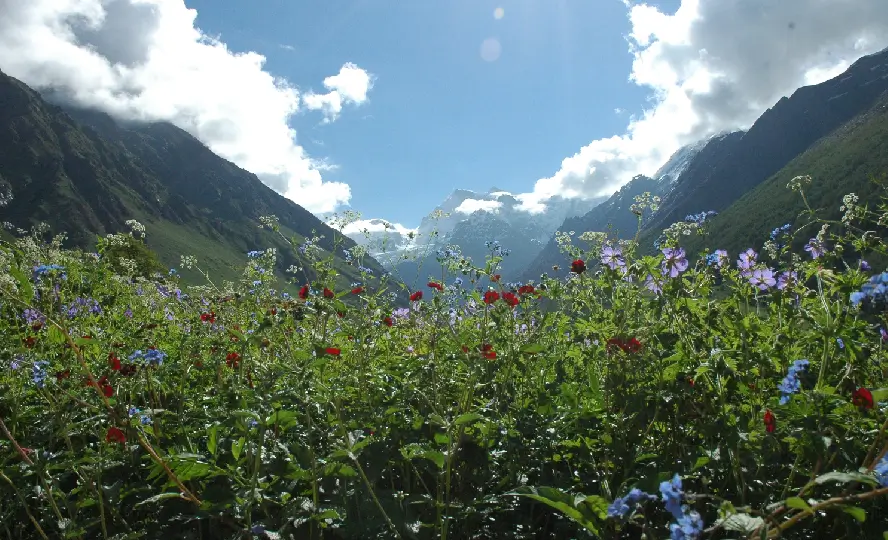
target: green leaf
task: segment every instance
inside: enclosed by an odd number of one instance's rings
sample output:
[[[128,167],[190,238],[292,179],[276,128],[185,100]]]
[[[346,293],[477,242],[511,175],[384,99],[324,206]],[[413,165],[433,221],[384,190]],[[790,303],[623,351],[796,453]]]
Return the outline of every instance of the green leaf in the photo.
[[[233,441],[231,448],[234,459],[238,460],[242,452],[243,448],[245,444],[245,437],[240,437],[237,441]]]
[[[436,450],[425,448],[418,444],[413,444],[401,448],[402,455],[407,459],[415,459],[413,458],[427,459],[435,463],[435,464],[439,469],[443,470],[446,461],[446,457],[444,453]]]
[[[805,501],[799,497],[789,497],[785,502],[787,507],[805,511],[808,512],[813,513],[813,510],[809,504]]]
[[[470,423],[471,423],[484,418],[480,414],[474,413],[466,413],[457,417],[454,421],[455,425],[459,426]]]
[[[277,425],[280,430],[285,430],[296,425],[298,416],[295,411],[285,410],[276,410],[273,414],[268,417],[265,422],[267,426]]]
[[[521,353],[530,354],[537,354],[542,352],[546,350],[545,346],[539,343],[533,343],[523,346],[520,350]]]
[[[166,492],[151,497],[135,504],[136,507],[147,504],[151,504],[159,502],[168,499],[176,498],[181,499],[182,497],[181,493],[175,492]]]
[[[207,444],[208,450],[211,454],[215,456],[217,448],[218,440],[218,431],[219,427],[217,423],[216,425],[211,426],[208,430],[208,439]]]
[[[710,462],[710,458],[706,456],[700,456],[696,461],[691,471],[695,471],[700,468],[705,466]]]
[[[880,402],[888,401],[888,388],[881,388],[879,389],[875,389],[871,391],[873,397],[873,401],[877,403]]]
[[[871,486],[875,486],[877,482],[874,477],[865,474],[853,472],[842,472],[835,471],[826,473],[816,478],[814,481],[818,485],[829,482],[845,483],[856,482],[863,483]]]
[[[606,516],[607,504],[604,500],[596,496],[573,496],[551,487],[539,487],[523,486],[506,495],[528,497],[556,509],[597,537],[600,535],[594,520],[601,520]]]
[[[859,522],[864,522],[866,518],[866,513],[864,509],[858,507],[846,505],[839,505],[843,512],[847,513],[853,517]]]

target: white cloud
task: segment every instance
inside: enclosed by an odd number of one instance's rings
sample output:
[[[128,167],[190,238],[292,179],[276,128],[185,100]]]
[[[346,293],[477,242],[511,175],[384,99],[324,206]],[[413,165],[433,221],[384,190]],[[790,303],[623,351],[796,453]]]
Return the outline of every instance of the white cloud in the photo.
[[[631,26],[630,49],[634,59],[630,80],[652,91],[653,105],[638,118],[631,118],[625,134],[594,141],[564,161],[555,175],[537,181],[532,192],[518,195],[523,209],[534,213],[545,209],[545,201],[553,196],[583,197],[610,192],[637,174],[651,174],[682,146],[721,131],[748,128],[769,106],[801,86],[822,82],[841,72],[857,58],[888,46],[888,2],[881,0],[683,0],[677,12],[669,16],[644,3],[628,7]]]
[[[371,234],[376,233],[389,232],[406,236],[410,233],[417,230],[408,228],[398,223],[394,223],[379,219],[371,219],[367,220],[357,220],[346,225],[343,229],[343,233],[347,235],[357,235],[366,232]]]
[[[466,214],[471,214],[477,211],[491,212],[495,212],[501,208],[503,204],[502,201],[494,200],[465,199],[467,200],[462,201],[460,205],[455,208],[455,212]]]
[[[367,95],[373,84],[373,77],[364,70],[352,63],[346,63],[341,69],[338,75],[327,77],[323,82],[325,87],[331,91],[325,94],[306,93],[303,97],[303,102],[307,109],[322,110],[325,115],[325,122],[331,122],[337,118],[341,112],[344,104],[352,104],[359,105],[367,101]]]
[[[254,173],[275,190],[314,212],[330,211],[351,198],[348,184],[324,181],[320,172],[330,167],[322,160],[313,160],[295,140],[296,133],[287,123],[299,109],[300,96],[296,87],[264,70],[265,57],[255,52],[235,53],[217,38],[206,35],[195,26],[196,10],[187,9],[182,0],[0,0],[0,69],[36,88],[56,88],[78,105],[97,108],[122,118],[153,121],[168,121],[191,133],[215,152]],[[345,103],[365,101],[368,86],[360,87],[361,74],[370,80],[370,75],[352,64],[346,64],[338,75],[326,79]]]

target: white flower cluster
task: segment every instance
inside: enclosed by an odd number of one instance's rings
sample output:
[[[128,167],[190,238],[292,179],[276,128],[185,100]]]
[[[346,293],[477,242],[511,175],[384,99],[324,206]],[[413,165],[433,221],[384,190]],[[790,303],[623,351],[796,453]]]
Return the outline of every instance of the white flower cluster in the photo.
[[[269,215],[265,216],[259,216],[260,228],[267,228],[273,231],[277,232],[279,229],[279,219],[274,215]]]
[[[131,229],[131,235],[135,237],[145,238],[146,230],[145,226],[139,222],[135,220],[128,220],[124,223]]]
[[[801,175],[795,177],[787,184],[787,188],[796,191],[801,191],[803,187],[812,184],[812,177],[809,175]]]
[[[661,199],[659,196],[652,196],[650,192],[645,192],[640,195],[635,196],[634,199],[635,203],[630,206],[632,213],[640,216],[645,209],[650,209],[652,214],[658,210]]]
[[[841,219],[844,224],[849,224],[856,220],[863,219],[865,212],[864,208],[863,208],[858,205],[859,197],[854,193],[849,193],[843,197],[842,201],[843,203],[839,210],[844,213]]]
[[[197,264],[197,260],[195,256],[189,255],[181,255],[180,266],[185,269],[192,270]]]

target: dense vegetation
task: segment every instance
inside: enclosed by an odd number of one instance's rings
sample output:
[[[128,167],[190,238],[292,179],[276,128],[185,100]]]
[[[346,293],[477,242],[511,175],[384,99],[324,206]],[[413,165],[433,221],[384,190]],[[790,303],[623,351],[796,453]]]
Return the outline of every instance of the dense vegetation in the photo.
[[[560,239],[573,260],[568,278],[509,285],[497,279],[497,247],[483,269],[463,266],[439,254],[451,274],[413,293],[409,305],[395,309],[384,281],[339,289],[329,254],[309,244],[292,246],[315,264],[310,283],[299,275],[294,296],[272,290],[275,250],[253,251],[242,281],[186,288],[173,271],[147,277],[125,252],[142,231],[101,238],[97,254],[67,251],[33,233],[3,245],[0,260],[0,535],[9,538],[250,538],[569,538],[583,534],[605,538],[875,538],[888,529],[888,361],[885,311],[887,278],[857,256],[885,252],[886,244],[868,230],[888,217],[888,203],[866,207],[848,203],[841,220],[805,237],[806,251],[791,252],[793,227],[780,228],[763,252],[710,253],[689,261],[678,243],[707,227],[706,216],[670,228],[657,257],[636,255],[639,246],[594,234],[579,235],[591,247],[582,253],[569,235]],[[790,182],[797,196],[817,187],[801,176]],[[641,197],[632,208],[644,216],[652,202]],[[185,255],[182,267],[201,263]]]

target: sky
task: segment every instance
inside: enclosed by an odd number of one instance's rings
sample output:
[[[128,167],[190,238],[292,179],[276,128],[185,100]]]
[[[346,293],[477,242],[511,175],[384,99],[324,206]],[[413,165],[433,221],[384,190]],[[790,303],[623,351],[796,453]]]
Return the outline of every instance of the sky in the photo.
[[[542,212],[551,196],[586,197],[612,192],[636,174],[652,174],[680,146],[722,131],[745,128],[783,95],[837,75],[858,57],[888,47],[888,3],[883,0],[487,0],[329,0],[321,3],[277,0],[0,0],[0,69],[36,88],[54,87],[82,105],[96,107],[122,118],[172,122],[196,136],[215,152],[254,173],[272,188],[319,215],[350,209],[412,228],[456,187],[485,192],[493,186],[516,194],[528,214]]]

